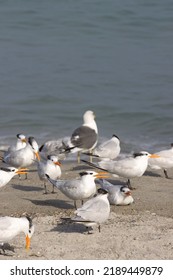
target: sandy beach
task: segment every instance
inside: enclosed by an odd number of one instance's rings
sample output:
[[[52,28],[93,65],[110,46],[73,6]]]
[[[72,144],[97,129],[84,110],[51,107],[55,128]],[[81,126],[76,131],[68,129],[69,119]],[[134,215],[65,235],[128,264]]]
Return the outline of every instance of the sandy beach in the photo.
[[[111,212],[109,220],[101,227],[101,233],[96,227],[93,231],[93,234],[88,234],[84,226],[69,223],[61,220],[62,217],[69,217],[73,216],[74,210],[73,202],[57,190],[52,194],[52,186],[48,183],[48,189],[49,193],[45,196],[42,182],[39,179],[35,165],[28,174],[28,180],[23,179],[19,180],[18,176],[15,176],[8,185],[0,189],[1,202],[0,205],[0,215],[19,216],[26,213],[32,216],[35,227],[35,232],[31,240],[31,249],[27,252],[25,249],[25,237],[22,233],[10,242],[10,246],[6,245],[7,250],[5,255],[0,254],[0,260],[9,260],[32,259],[36,260],[57,259],[61,260],[114,259],[119,259],[123,260],[138,259],[161,259],[168,260],[173,259],[173,209],[172,205],[173,191],[173,170],[167,171],[172,179],[165,179],[162,172],[154,172],[149,170],[140,178],[131,180],[133,185],[136,189],[131,192],[135,201],[132,205],[126,206],[111,206]],[[62,167],[62,179],[76,178],[81,170],[92,169],[84,164],[77,165],[76,162],[64,161]],[[122,178],[114,179],[110,174],[110,182],[126,181]]]

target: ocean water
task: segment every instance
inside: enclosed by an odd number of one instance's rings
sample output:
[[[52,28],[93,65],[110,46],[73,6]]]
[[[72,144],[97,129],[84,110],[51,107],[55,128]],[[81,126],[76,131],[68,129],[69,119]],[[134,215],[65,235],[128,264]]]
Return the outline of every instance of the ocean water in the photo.
[[[173,11],[173,1],[169,0],[116,0],[90,0],[86,1],[76,0],[29,0],[1,0],[0,5],[0,23],[1,27],[0,40],[0,144],[10,144],[16,141],[16,133],[22,133],[28,136],[34,136],[40,145],[45,141],[59,138],[71,135],[74,129],[83,123],[82,116],[87,109],[95,111],[100,139],[108,139],[115,133],[121,140],[124,151],[142,150],[154,151],[169,147],[173,140],[173,38],[172,33]]]

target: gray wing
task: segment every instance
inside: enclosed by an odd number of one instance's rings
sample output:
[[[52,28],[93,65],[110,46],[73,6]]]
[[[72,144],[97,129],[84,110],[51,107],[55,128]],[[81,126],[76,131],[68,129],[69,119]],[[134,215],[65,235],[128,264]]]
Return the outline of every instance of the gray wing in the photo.
[[[90,149],[97,141],[97,134],[94,129],[92,129],[86,126],[82,126],[78,128],[73,132],[73,133],[71,137],[71,142],[74,146],[79,148]]]

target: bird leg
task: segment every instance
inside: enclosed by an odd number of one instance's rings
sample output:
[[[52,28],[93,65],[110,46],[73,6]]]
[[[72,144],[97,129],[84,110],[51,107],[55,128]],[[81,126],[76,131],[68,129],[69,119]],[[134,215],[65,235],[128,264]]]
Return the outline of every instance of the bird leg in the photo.
[[[54,186],[53,184],[52,193],[55,194],[54,187]]]
[[[101,226],[99,224],[98,229],[100,233],[101,231]]]
[[[44,193],[42,194],[47,194],[47,192],[46,183],[44,181]]]
[[[165,178],[169,179],[167,172],[167,170],[165,168],[164,171]]]
[[[131,179],[128,179],[127,184],[128,188],[131,190],[137,189],[134,187],[132,187],[130,180]]]
[[[79,165],[80,163],[80,150],[77,154],[77,161]]]
[[[75,200],[74,202],[74,206],[77,211],[77,205]]]

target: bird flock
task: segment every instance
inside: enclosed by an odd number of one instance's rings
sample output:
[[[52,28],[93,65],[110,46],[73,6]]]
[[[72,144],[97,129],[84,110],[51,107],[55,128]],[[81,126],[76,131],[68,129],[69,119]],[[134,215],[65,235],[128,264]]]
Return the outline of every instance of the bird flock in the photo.
[[[132,190],[134,189],[131,183],[131,178],[141,177],[149,167],[156,170],[162,169],[166,178],[169,178],[167,170],[173,167],[173,143],[169,150],[159,151],[155,154],[151,154],[146,151],[141,151],[122,158],[121,156],[120,139],[114,133],[110,139],[98,145],[98,130],[94,112],[89,110],[84,113],[83,118],[83,124],[75,129],[72,133],[70,137],[66,137],[56,140],[50,140],[39,146],[35,138],[31,136],[27,138],[24,134],[17,134],[17,139],[16,144],[9,147],[0,158],[2,162],[2,166],[0,169],[0,189],[9,183],[14,176],[23,174],[27,177],[28,169],[31,165],[35,164],[40,181],[43,182],[44,194],[47,194],[47,184],[51,183],[53,193],[55,188],[73,201],[75,210],[74,216],[70,218],[70,222],[85,224],[89,234],[92,227],[97,225],[100,232],[101,226],[109,217],[110,213],[110,205],[129,205],[133,203]],[[1,252],[5,252],[4,243],[9,241],[21,232],[25,233],[26,243],[26,249],[30,249],[30,240],[34,232],[34,226],[31,217],[26,215],[19,218],[17,217],[4,216],[0,217],[0,236]],[[81,171],[78,178],[62,180],[61,159],[65,162],[69,155],[77,152],[77,164],[83,162],[88,166],[88,170]],[[116,185],[107,180],[110,175],[117,177],[125,178],[128,182]],[[82,155],[89,156],[89,160],[82,159]],[[81,206],[77,208],[77,201],[80,201]]]

